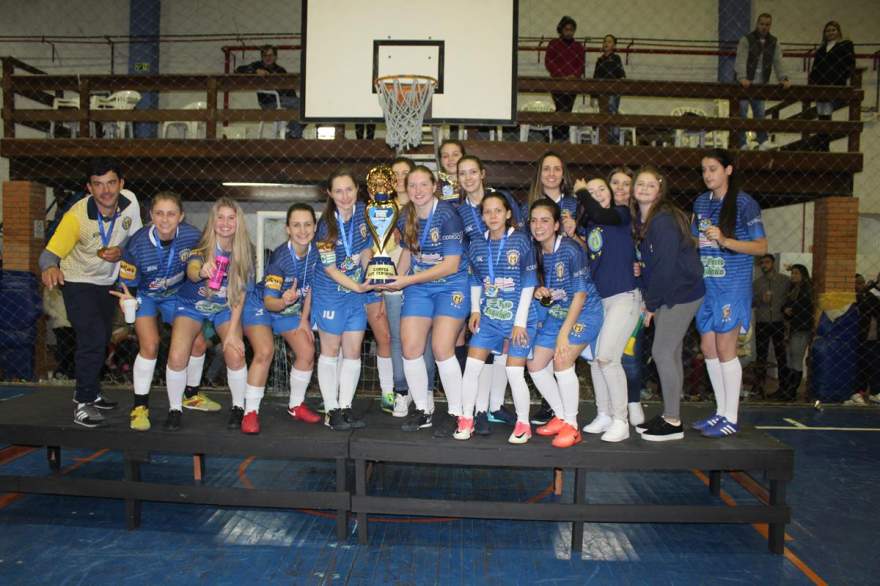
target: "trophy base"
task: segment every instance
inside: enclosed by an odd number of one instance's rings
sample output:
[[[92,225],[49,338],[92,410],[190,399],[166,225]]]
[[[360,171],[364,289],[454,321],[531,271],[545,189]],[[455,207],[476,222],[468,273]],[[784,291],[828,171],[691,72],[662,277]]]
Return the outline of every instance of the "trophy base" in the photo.
[[[369,263],[366,270],[366,281],[371,284],[376,285],[382,285],[390,282],[390,278],[397,276],[396,268],[391,258],[386,256],[376,256]]]

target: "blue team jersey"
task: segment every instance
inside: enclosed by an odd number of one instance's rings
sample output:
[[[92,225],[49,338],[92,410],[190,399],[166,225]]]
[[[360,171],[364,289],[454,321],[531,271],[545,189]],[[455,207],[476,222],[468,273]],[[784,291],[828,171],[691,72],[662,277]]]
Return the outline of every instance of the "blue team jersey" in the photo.
[[[464,239],[466,248],[470,240],[476,237],[482,237],[482,235],[487,229],[481,215],[482,213],[481,206],[474,206],[466,196],[457,209],[463,223]],[[520,229],[523,225],[521,206],[513,197],[509,192],[503,191],[498,192],[505,197],[511,209],[512,215],[511,219],[514,228]],[[486,195],[496,191],[488,187],[485,191]]]
[[[292,304],[276,314],[280,316],[298,316],[302,315],[305,299],[311,289],[318,272],[323,272],[323,267],[319,267],[319,255],[314,242],[310,243],[304,257],[298,257],[292,244],[286,242],[276,248],[271,255],[263,280],[262,296],[280,298],[284,292],[291,288],[295,280],[300,297]]]
[[[691,228],[693,235],[699,237],[699,253],[704,269],[703,273],[706,289],[707,297],[714,294],[737,295],[751,298],[753,267],[754,262],[752,255],[738,253],[721,247],[717,243],[705,237],[705,230],[710,226],[718,226],[723,199],[714,199],[711,192],[706,192],[698,197],[694,205],[694,215]],[[763,225],[760,207],[754,199],[743,191],[737,195],[737,210],[734,236],[735,240],[750,241],[766,237]]]
[[[578,203],[577,198],[571,195],[564,194],[559,201],[554,200],[548,196],[544,195],[559,205],[560,207],[562,217],[570,217],[577,220],[577,215]],[[530,203],[527,200],[522,206],[522,211],[521,216],[526,226],[528,224]]]
[[[186,278],[178,291],[178,304],[193,307],[200,312],[206,314],[213,314],[218,313],[229,307],[227,292],[229,271],[227,271],[222,280],[221,287],[217,291],[208,287],[208,279],[202,279],[196,283]],[[204,253],[200,250],[194,250],[189,257],[189,261],[204,260]],[[228,256],[230,260],[230,268],[232,263],[232,252],[218,249],[216,255]],[[252,282],[247,288],[252,288]]]
[[[471,278],[472,284],[481,286],[481,313],[488,318],[499,321],[509,322],[509,328],[513,328],[513,321],[516,314],[522,289],[537,286],[536,267],[535,258],[531,238],[521,231],[515,231],[512,227],[504,238],[497,240],[487,240],[484,233],[472,238],[468,253],[472,273]],[[536,317],[534,304],[531,304],[527,323],[535,323]]]
[[[431,283],[442,283],[466,276],[468,270],[467,261],[463,248],[463,228],[461,219],[456,209],[451,203],[443,201],[434,201],[433,210],[427,219],[418,219],[419,251],[413,253],[410,268],[410,275],[429,269],[443,261],[448,256],[460,256],[458,271],[447,277],[433,281]],[[400,215],[397,228],[404,235],[408,211]],[[402,237],[400,243],[403,248],[410,248]]]
[[[315,239],[319,254],[322,270],[317,270],[314,279],[314,299],[324,300],[354,293],[345,287],[335,282],[326,271],[326,268],[334,267],[359,284],[363,279],[363,268],[360,261],[361,253],[371,248],[372,244],[365,220],[365,203],[358,201],[350,219],[340,225],[338,217],[323,216],[318,223]],[[335,246],[328,247],[322,244],[328,232],[327,221],[335,222],[337,227],[337,238]]]
[[[186,279],[185,274],[187,261],[192,251],[198,244],[201,234],[199,230],[187,223],[181,223],[173,240],[167,246],[161,243],[155,226],[151,225],[146,226],[137,231],[126,244],[120,263],[119,280],[130,287],[137,287],[139,295],[157,299],[173,297]]]
[[[574,240],[563,236],[558,236],[554,246],[554,252],[543,254],[544,286],[550,290],[553,303],[546,311],[550,316],[560,319],[565,319],[574,296],[577,292],[585,292],[587,296],[582,313],[589,311],[595,311],[597,306],[601,309],[601,300],[589,273],[583,250]]]
[[[608,298],[614,295],[636,289],[638,285],[637,280],[633,273],[633,265],[636,260],[635,245],[632,237],[630,211],[624,206],[615,206],[611,208],[621,217],[622,223],[617,225],[602,225],[591,221],[586,225],[585,236],[590,273],[598,291],[602,298]]]

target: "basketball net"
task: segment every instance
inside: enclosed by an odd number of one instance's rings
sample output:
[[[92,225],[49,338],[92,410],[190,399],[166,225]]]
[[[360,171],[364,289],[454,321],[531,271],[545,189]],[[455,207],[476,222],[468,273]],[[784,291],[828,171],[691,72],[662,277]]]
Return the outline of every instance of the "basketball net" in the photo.
[[[437,82],[434,78],[414,75],[402,75],[398,76],[388,76],[377,78],[375,85],[380,105],[382,109],[386,125],[386,143],[399,153],[418,146],[422,139],[422,124],[433,95]]]

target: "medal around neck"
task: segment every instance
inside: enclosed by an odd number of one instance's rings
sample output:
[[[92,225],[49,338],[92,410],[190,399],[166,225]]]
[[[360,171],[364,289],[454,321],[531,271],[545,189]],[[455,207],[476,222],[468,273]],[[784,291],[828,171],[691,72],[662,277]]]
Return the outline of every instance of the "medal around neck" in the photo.
[[[379,166],[371,169],[368,173],[366,181],[368,190],[371,200],[366,206],[366,223],[375,244],[377,251],[368,265],[366,272],[366,278],[369,283],[382,285],[389,282],[389,278],[398,275],[392,258],[386,253],[386,248],[394,230],[399,216],[399,210],[395,197],[396,177],[389,166]]]

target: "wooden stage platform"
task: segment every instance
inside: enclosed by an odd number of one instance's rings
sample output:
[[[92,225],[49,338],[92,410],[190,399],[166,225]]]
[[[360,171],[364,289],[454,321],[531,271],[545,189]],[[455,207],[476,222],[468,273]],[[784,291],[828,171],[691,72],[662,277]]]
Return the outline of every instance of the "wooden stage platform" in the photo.
[[[635,523],[769,523],[768,546],[773,553],[783,553],[784,528],[792,515],[785,501],[785,484],[793,478],[794,451],[765,433],[746,427],[735,437],[714,441],[689,432],[683,441],[657,443],[642,441],[634,432],[629,440],[611,445],[588,435],[583,443],[565,451],[551,447],[548,439],[536,436],[525,446],[508,445],[509,428],[500,425],[490,437],[475,437],[465,442],[432,438],[431,429],[409,434],[399,430],[400,421],[380,412],[375,402],[356,404],[366,414],[367,428],[351,432],[334,432],[323,426],[291,421],[280,404],[267,403],[261,412],[261,435],[249,436],[225,429],[226,413],[184,412],[183,427],[178,433],[161,430],[167,404],[162,391],[151,396],[152,430],[143,434],[128,429],[129,393],[108,393],[121,407],[111,413],[107,427],[91,430],[72,424],[73,407],[68,392],[42,390],[0,403],[0,443],[46,447],[52,472],[59,470],[62,448],[110,449],[123,453],[123,477],[117,480],[74,478],[53,474],[44,477],[0,475],[0,491],[117,498],[125,500],[127,526],[133,530],[140,524],[140,501],[181,502],[246,507],[325,509],[335,511],[337,539],[346,540],[348,513],[356,513],[359,543],[368,543],[368,514],[408,515],[573,522],[572,550],[580,551],[584,522]],[[370,463],[401,463],[429,466],[466,466],[565,470],[574,475],[574,502],[534,503],[503,501],[474,501],[427,498],[425,494],[387,495],[375,489],[375,478],[370,478]],[[195,477],[203,477],[205,456],[238,456],[280,460],[314,459],[335,461],[335,484],[329,492],[212,487],[197,481],[192,486],[141,481],[141,465],[150,462],[151,452],[201,456]],[[727,507],[720,500],[714,505],[588,503],[585,494],[589,471],[687,471],[695,469],[708,472],[710,493],[719,496],[722,471],[748,471],[769,484],[768,503]],[[686,423],[704,415],[705,411],[686,406],[683,413]],[[580,414],[583,421],[593,416],[593,407],[585,403]],[[347,475],[349,460],[354,462],[355,477],[353,487]]]

